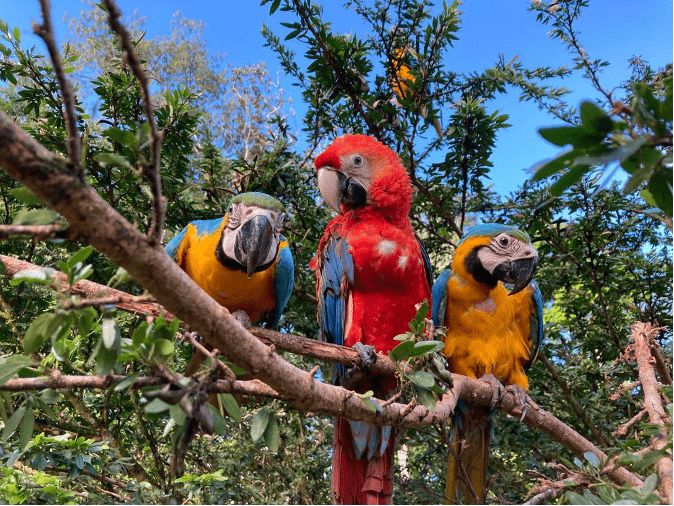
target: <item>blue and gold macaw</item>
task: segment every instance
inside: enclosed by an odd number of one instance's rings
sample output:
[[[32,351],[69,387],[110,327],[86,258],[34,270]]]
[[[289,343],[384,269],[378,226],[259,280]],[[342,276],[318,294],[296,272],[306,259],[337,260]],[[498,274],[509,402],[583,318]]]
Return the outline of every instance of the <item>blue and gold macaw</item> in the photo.
[[[447,327],[444,352],[447,357],[451,372],[475,378],[481,378],[497,387],[497,392],[505,386],[523,403],[527,400],[524,392],[528,387],[528,379],[525,373],[537,356],[543,333],[541,292],[532,278],[538,263],[538,255],[528,235],[514,227],[490,223],[471,228],[457,245],[452,264],[452,270],[442,272],[432,289],[432,313],[434,325]],[[489,450],[492,428],[493,409],[460,402],[454,416],[451,437],[453,449],[450,453],[447,476],[446,495],[449,503],[457,504],[462,496],[471,502],[484,503]],[[512,285],[510,294],[504,284]]]
[[[167,244],[166,251],[191,278],[212,297],[231,312],[242,310],[247,314],[252,324],[263,322],[267,328],[276,327],[292,292],[294,281],[294,262],[288,243],[281,234],[286,217],[284,206],[276,199],[263,193],[252,192],[238,195],[231,200],[224,218],[194,221],[190,223]],[[204,357],[196,353],[188,366],[185,374],[189,376],[197,370]]]

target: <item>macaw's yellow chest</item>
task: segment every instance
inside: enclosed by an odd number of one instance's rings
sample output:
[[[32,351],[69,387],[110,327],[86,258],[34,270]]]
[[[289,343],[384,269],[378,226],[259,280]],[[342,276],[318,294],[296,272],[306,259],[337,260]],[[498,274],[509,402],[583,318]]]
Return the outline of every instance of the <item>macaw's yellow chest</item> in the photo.
[[[212,297],[231,312],[242,310],[247,313],[253,325],[262,319],[275,305],[274,290],[274,276],[275,264],[264,270],[253,274],[249,279],[244,271],[224,267],[217,259],[215,255],[215,250],[220,236],[220,232],[198,236],[194,227],[190,226],[178,256],[178,263],[193,280]]]
[[[444,353],[448,358],[451,372],[477,378],[490,373],[506,384],[516,384],[527,390],[529,383],[522,367],[529,357],[532,344],[530,336],[531,300],[531,289],[527,288],[521,292],[511,296],[500,282],[493,290],[485,293],[484,288],[476,284],[466,284],[461,279],[454,277],[447,282],[447,305],[445,317],[445,325],[448,329],[445,339]]]

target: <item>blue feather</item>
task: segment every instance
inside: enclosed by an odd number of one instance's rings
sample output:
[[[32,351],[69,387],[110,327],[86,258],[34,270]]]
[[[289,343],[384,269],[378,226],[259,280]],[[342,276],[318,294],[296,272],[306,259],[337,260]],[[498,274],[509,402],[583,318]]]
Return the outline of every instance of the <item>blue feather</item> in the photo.
[[[432,317],[434,326],[438,327],[444,325],[445,314],[446,310],[447,300],[446,288],[448,280],[452,274],[451,270],[447,269],[442,272],[432,287]]]
[[[542,294],[539,287],[533,279],[531,283],[534,289],[532,294],[533,308],[530,325],[530,336],[532,343],[532,347],[530,351],[530,356],[524,367],[525,371],[533,364],[538,354],[543,338],[543,305]]]
[[[275,268],[273,285],[274,289],[275,306],[267,318],[266,325],[269,328],[275,328],[278,324],[281,316],[293,290],[294,282],[294,260],[290,249],[287,245],[280,249],[277,260],[274,267]],[[281,236],[281,241],[285,241],[285,237]]]

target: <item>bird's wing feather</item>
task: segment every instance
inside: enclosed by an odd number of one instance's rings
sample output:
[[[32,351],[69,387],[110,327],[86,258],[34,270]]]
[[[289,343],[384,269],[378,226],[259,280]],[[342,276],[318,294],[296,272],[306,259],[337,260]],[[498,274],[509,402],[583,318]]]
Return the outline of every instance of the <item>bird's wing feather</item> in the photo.
[[[274,279],[273,281],[275,305],[267,319],[266,326],[271,329],[276,327],[293,290],[294,282],[294,262],[292,253],[285,239],[281,235],[281,245],[278,255],[278,259],[275,265]]]
[[[446,288],[448,280],[452,273],[450,269],[445,269],[439,276],[432,288],[432,316],[434,327],[443,326],[445,317],[447,302],[447,297]]]
[[[532,281],[531,286],[533,287],[532,298],[532,308],[530,324],[530,338],[532,343],[532,347],[530,351],[530,356],[524,367],[525,371],[533,364],[538,354],[543,337],[543,302],[541,292],[536,282]]]
[[[346,307],[348,295],[348,288],[353,285],[354,275],[353,257],[348,251],[348,244],[345,237],[333,236],[328,240],[320,253],[320,270],[318,274],[319,287],[318,294],[318,315],[321,339],[327,342],[340,345],[344,343],[344,327],[346,316]]]
[[[227,215],[223,218],[219,218],[208,220],[197,220],[190,223],[166,245],[165,250],[168,255],[180,265],[187,249],[185,241],[188,237],[188,230],[192,225],[196,230],[197,237],[207,234],[212,234],[218,231],[223,221],[227,219]]]

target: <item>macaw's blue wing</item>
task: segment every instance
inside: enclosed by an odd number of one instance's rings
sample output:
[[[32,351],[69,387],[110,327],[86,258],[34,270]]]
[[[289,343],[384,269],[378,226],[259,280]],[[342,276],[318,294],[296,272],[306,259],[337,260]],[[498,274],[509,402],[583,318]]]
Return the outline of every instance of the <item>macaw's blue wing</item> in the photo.
[[[266,324],[267,328],[273,328],[277,327],[279,320],[290,297],[294,286],[294,262],[292,253],[287,242],[282,235],[277,260],[274,266],[275,270],[273,283],[274,291],[275,306],[267,317]]]
[[[442,272],[432,287],[432,319],[435,327],[444,326],[447,302],[447,295],[446,291],[447,283],[452,273],[451,270],[447,269]]]
[[[530,336],[532,343],[532,347],[530,351],[530,356],[523,368],[526,370],[533,364],[538,354],[543,337],[543,305],[542,294],[536,282],[532,280],[531,284],[534,289],[532,295],[532,310],[530,324]]]
[[[197,237],[203,236],[205,234],[212,234],[218,231],[223,221],[226,217],[207,220],[196,220],[190,223],[165,246],[166,253],[174,260],[180,262],[179,253],[184,246],[183,243],[188,237],[188,230],[190,226],[195,227]]]
[[[354,282],[354,267],[352,255],[348,252],[348,245],[346,239],[341,237],[333,237],[325,245],[320,253],[320,270],[318,274],[318,320],[321,340],[334,344],[343,345],[344,341],[344,327],[348,298],[348,289]]]

